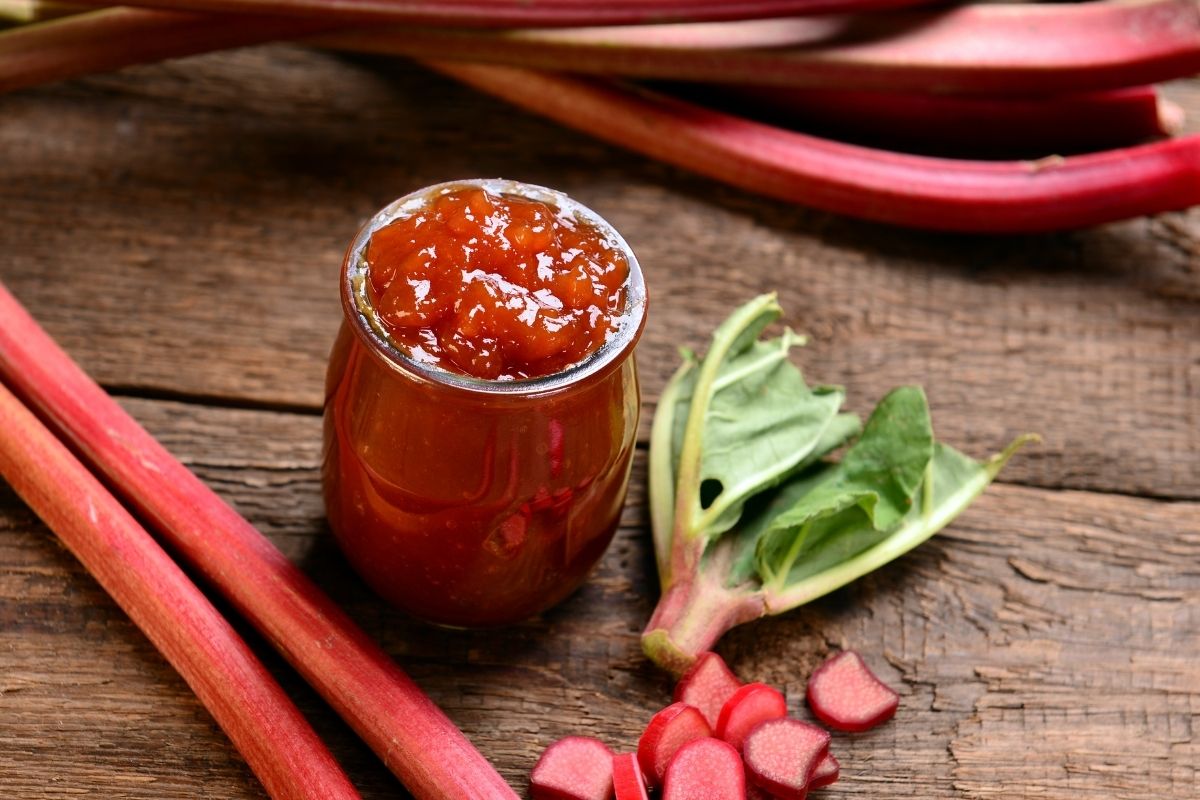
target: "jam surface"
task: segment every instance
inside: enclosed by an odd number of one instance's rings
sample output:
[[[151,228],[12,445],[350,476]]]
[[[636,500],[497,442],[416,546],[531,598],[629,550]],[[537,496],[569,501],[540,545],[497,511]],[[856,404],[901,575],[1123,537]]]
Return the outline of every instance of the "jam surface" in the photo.
[[[493,193],[474,187],[452,189],[431,199],[428,205],[373,232],[366,249],[368,295],[378,319],[394,343],[416,361],[474,377],[497,380],[532,378],[558,372],[584,359],[617,332],[625,305],[629,264],[618,247],[599,230],[562,209],[538,201]]]

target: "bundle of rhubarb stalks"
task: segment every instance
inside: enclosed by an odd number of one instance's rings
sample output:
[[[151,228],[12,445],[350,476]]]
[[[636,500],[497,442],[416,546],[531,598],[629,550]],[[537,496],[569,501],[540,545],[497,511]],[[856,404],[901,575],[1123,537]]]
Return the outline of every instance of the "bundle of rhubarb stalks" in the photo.
[[[1183,125],[1181,109],[1159,98],[1153,84],[1200,72],[1200,6],[1196,0],[1095,0],[1079,3],[947,5],[920,0],[260,0],[137,0],[138,8],[0,0],[0,13],[14,24],[0,34],[0,89],[11,89],[134,64],[275,40],[299,40],[313,46],[416,58],[431,69],[584,132],[756,193],[852,216],[919,228],[974,232],[1030,232],[1076,228],[1193,206],[1200,201],[1200,136],[1175,136]]]

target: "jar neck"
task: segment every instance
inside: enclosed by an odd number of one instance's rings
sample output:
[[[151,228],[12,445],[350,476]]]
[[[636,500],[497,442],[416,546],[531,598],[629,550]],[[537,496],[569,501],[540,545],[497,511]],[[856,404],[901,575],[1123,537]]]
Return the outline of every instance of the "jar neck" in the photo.
[[[341,291],[344,316],[353,333],[373,356],[386,366],[416,381],[451,391],[487,396],[516,398],[537,397],[562,393],[591,384],[615,370],[631,355],[645,325],[646,290],[639,264],[630,247],[615,229],[597,213],[557,191],[536,185],[498,179],[473,179],[433,185],[409,194],[393,202],[374,215],[360,230],[347,251],[341,271]],[[402,217],[416,213],[442,194],[464,188],[480,188],[491,193],[543,202],[594,228],[613,244],[628,263],[629,272],[625,286],[625,307],[619,316],[615,332],[604,344],[578,362],[560,371],[535,378],[508,380],[493,380],[465,375],[415,360],[389,336],[374,307],[368,290],[366,248],[374,232]]]

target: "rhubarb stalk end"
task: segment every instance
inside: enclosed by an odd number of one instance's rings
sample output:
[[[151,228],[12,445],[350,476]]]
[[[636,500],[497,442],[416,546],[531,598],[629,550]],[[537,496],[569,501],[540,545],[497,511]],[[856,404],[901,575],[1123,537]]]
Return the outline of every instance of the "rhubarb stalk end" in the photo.
[[[749,588],[729,590],[702,576],[698,581],[677,584],[664,593],[642,636],[643,651],[656,664],[677,676],[686,671],[700,655],[711,649],[725,632],[738,625],[764,616],[765,606],[761,593]]]

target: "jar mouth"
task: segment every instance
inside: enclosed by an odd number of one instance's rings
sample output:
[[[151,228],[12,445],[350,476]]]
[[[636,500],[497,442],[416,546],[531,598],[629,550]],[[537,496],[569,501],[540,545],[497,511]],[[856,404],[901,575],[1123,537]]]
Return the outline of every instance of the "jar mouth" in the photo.
[[[345,315],[361,339],[391,367],[419,379],[476,393],[507,396],[541,394],[557,391],[605,371],[635,344],[645,324],[646,289],[639,263],[628,244],[615,228],[596,212],[557,190],[512,180],[494,178],[456,180],[425,187],[395,200],[376,213],[360,230],[349,247],[342,270],[342,298]],[[569,367],[544,376],[506,380],[481,378],[454,372],[415,359],[393,341],[378,317],[368,295],[366,249],[372,234],[397,219],[414,213],[438,196],[465,188],[479,188],[490,193],[543,202],[591,226],[616,246],[628,262],[629,273],[625,285],[626,304],[619,316],[616,331],[600,347]]]

